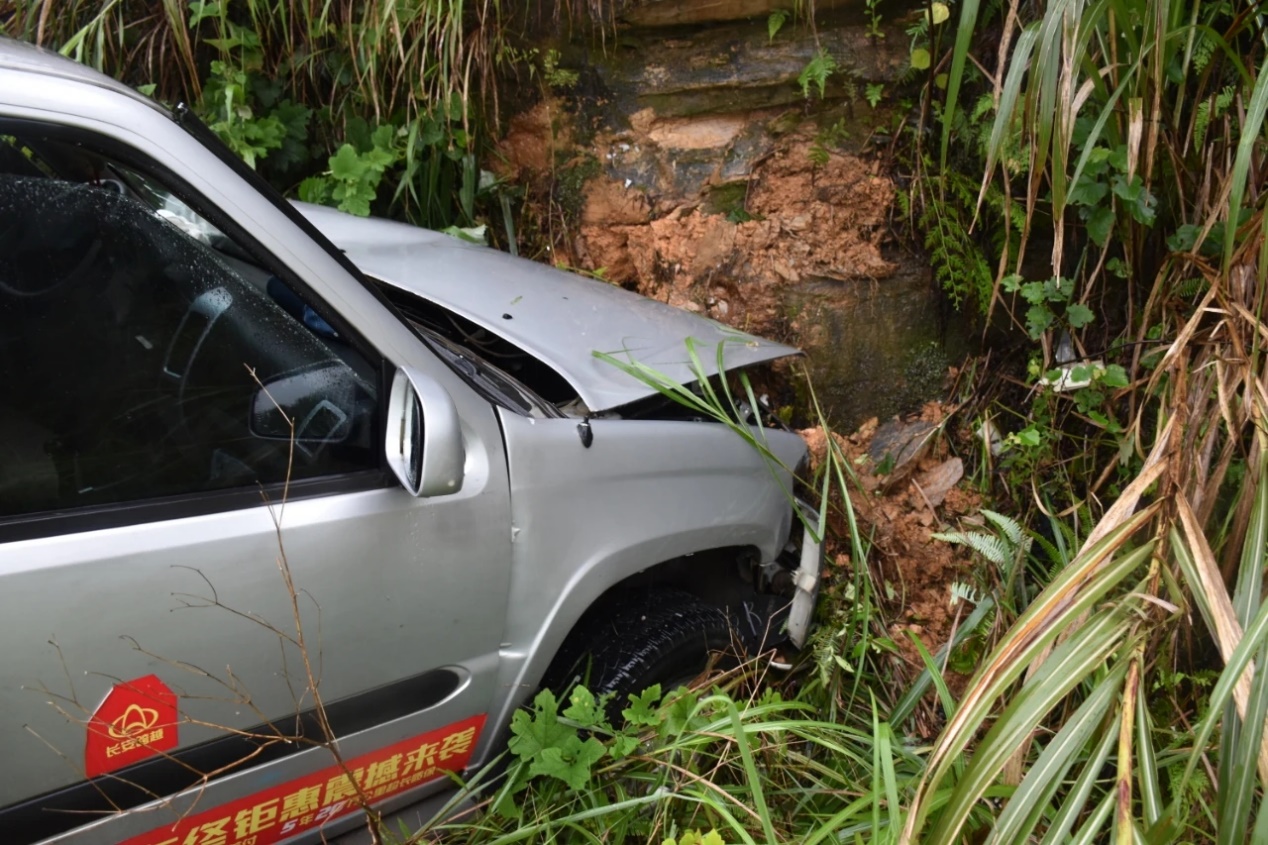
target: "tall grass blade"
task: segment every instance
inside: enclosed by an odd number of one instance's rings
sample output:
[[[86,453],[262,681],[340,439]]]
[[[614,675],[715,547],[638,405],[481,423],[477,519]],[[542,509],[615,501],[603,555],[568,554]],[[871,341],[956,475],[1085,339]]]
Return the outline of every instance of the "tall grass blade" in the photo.
[[[1237,240],[1232,230],[1237,226],[1247,189],[1252,159],[1261,140],[1260,133],[1268,106],[1268,56],[1259,70],[1244,118],[1241,123],[1239,140],[1230,180],[1227,223],[1230,231],[1225,240],[1221,267],[1226,275],[1231,271]]]
[[[749,738],[741,722],[739,713],[734,702],[728,698],[726,704],[734,738],[739,750],[747,779],[748,791],[752,798],[754,809],[759,816],[767,842],[772,843],[777,842],[769,809],[765,797],[762,778],[758,774],[749,742]]]
[[[1110,818],[1115,806],[1115,795],[1111,791],[1105,797],[1090,816],[1076,835],[1069,840],[1069,845],[1090,845],[1104,841],[1099,835],[1106,821]]]
[[[1026,772],[1025,776],[997,820],[986,845],[1009,845],[1013,843],[1030,841],[1037,825],[1050,809],[1055,795],[1062,787],[1069,772],[1106,718],[1120,693],[1127,669],[1127,661],[1119,661],[1093,688],[1090,694],[1053,737]]]
[[[970,812],[980,801],[1022,741],[1029,737],[1053,709],[1077,686],[1099,669],[1113,652],[1120,647],[1129,630],[1123,624],[1123,610],[1116,609],[1096,614],[1053,651],[1050,657],[1024,685],[973,751],[970,763],[961,779],[956,783],[946,806],[939,814],[928,841],[941,842],[957,841]]]
[[[1163,811],[1162,789],[1152,735],[1152,722],[1148,705],[1148,696],[1139,693],[1136,697],[1137,712],[1135,721],[1136,735],[1135,743],[1137,780],[1139,787],[1142,813],[1146,825],[1153,826],[1161,818]]]
[[[1169,811],[1176,815],[1177,809],[1174,805],[1183,797],[1194,772],[1202,761],[1211,737],[1223,718],[1222,709],[1234,698],[1235,690],[1244,680],[1243,675],[1250,668],[1252,659],[1260,650],[1268,637],[1268,603],[1264,603],[1232,652],[1226,660],[1226,664],[1209,696],[1205,715],[1200,719],[1193,732],[1192,749],[1182,773],[1172,781],[1173,800]],[[1256,749],[1243,744],[1240,751],[1244,756],[1242,764],[1249,768],[1255,768]]]
[[[1112,750],[1117,743],[1118,733],[1118,721],[1110,720],[1107,728],[1096,748],[1063,801],[1056,806],[1056,810],[1040,845],[1055,845],[1069,841],[1070,832],[1082,814]],[[1097,810],[1101,815],[1101,824],[1113,808],[1113,796],[1110,792]]]
[[[1222,778],[1219,791],[1220,807],[1217,841],[1218,845],[1239,845],[1244,842],[1252,810],[1256,802],[1256,766],[1250,765],[1249,755],[1241,750],[1259,748],[1264,735],[1264,720],[1268,713],[1268,648],[1260,648],[1256,656],[1257,662],[1245,719],[1240,726],[1237,748],[1231,749],[1229,764],[1220,768],[1228,773]]]
[[[1022,84],[1028,71],[1031,54],[1039,34],[1039,24],[1031,24],[1022,31],[1010,57],[1010,65],[1002,90],[986,151],[987,157],[984,169],[984,176],[977,202],[979,210],[984,200],[994,173],[996,164],[1000,162],[1006,140],[1011,133],[1015,120],[1015,111]]]
[[[1150,556],[1152,543],[1117,559],[1113,557],[1136,530],[1154,516],[1158,506],[1152,506],[1127,519],[1095,543],[1091,543],[1035,600],[992,653],[970,683],[960,703],[960,708],[945,728],[930,759],[928,772],[920,785],[904,830],[904,842],[913,842],[929,811],[928,796],[939,789],[951,766],[989,718],[1000,695],[1055,638],[1064,626],[1082,615]]]

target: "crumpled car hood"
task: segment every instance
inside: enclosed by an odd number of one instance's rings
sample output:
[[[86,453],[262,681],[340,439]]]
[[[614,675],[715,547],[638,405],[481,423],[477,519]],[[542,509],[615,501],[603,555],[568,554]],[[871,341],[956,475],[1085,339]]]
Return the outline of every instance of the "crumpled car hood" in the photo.
[[[542,360],[568,381],[591,412],[609,410],[657,394],[653,388],[592,354],[597,350],[645,364],[683,384],[695,381],[685,342],[691,337],[707,375],[717,374],[717,344],[724,344],[724,369],[730,370],[801,353],[795,348],[759,338],[603,282],[562,271],[432,231],[389,221],[360,218],[319,206],[295,202],[296,208],[368,275],[443,306],[502,337]]]

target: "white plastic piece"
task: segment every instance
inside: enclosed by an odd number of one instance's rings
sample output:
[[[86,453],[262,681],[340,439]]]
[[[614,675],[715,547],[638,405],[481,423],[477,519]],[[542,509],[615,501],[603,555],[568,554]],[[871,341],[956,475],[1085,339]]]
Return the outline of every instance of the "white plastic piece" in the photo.
[[[794,575],[795,591],[787,623],[789,638],[796,648],[800,648],[805,644],[814,610],[822,563],[822,548],[819,544],[807,530],[803,536],[799,565]],[[817,522],[817,515],[812,507],[798,502],[803,514],[810,523]]]

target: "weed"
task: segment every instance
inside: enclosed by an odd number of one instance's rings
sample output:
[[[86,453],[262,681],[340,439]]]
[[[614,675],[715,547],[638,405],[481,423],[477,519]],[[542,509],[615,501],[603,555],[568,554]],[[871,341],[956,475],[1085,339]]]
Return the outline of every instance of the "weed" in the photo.
[[[559,66],[560,55],[556,49],[548,49],[542,57],[543,77],[547,85],[556,89],[573,87],[579,82],[579,75],[577,71],[565,69]]]
[[[770,13],[767,20],[768,36],[768,41],[773,41],[790,16],[789,10],[781,9],[777,9]]]
[[[865,10],[867,26],[867,36],[872,39],[877,40],[885,38],[885,34],[881,28],[883,18],[879,10],[881,0],[865,0]]]
[[[817,89],[820,100],[825,97],[827,80],[837,70],[837,62],[826,50],[820,48],[801,71],[797,81],[805,98],[810,100],[812,87]]]

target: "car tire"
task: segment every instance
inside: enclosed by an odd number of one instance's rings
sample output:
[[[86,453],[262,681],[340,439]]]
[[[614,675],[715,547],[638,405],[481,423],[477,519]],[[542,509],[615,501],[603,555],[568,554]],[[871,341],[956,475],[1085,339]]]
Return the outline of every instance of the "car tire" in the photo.
[[[725,611],[682,591],[658,590],[638,594],[622,601],[609,616],[590,631],[589,646],[576,662],[573,677],[580,679],[596,695],[614,693],[609,714],[618,719],[620,710],[628,704],[628,695],[640,693],[652,685],[660,684],[663,692],[690,681],[708,666],[710,652],[726,649],[731,643],[731,629]]]

